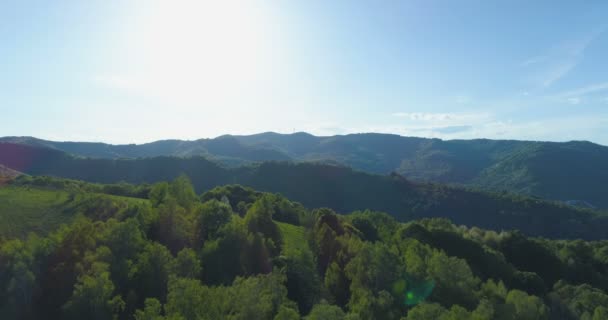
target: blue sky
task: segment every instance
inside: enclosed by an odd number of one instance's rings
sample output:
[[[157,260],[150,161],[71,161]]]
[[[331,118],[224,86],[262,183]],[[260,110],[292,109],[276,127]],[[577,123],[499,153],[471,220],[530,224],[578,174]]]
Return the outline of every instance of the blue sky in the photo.
[[[45,1],[17,0],[0,2],[0,135],[29,135],[47,139],[139,143],[168,138],[190,139],[271,131],[287,133],[305,131],[320,135],[378,132],[449,139],[489,138],[563,141],[588,140],[608,146],[608,1],[385,1],[155,1],[133,0]]]

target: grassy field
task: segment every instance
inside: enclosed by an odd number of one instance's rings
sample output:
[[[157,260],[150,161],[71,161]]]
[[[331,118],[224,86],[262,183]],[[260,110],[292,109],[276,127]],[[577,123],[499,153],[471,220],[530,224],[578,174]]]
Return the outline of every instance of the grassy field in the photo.
[[[285,223],[280,222],[276,222],[283,235],[284,245],[284,251],[289,252],[292,250],[309,250],[308,246],[304,227],[297,226]]]
[[[83,196],[78,194],[71,196],[68,192],[60,190],[53,190],[30,187],[0,186],[0,238],[24,237],[30,232],[45,234],[57,228],[62,224],[70,222],[78,213],[83,211],[86,203],[91,203],[91,199],[97,200],[104,199],[114,207],[120,209],[131,204],[142,204],[147,200],[96,194],[90,194]]]
[[[29,188],[11,187],[0,188],[0,236],[8,238],[17,237],[21,237],[30,232],[43,233],[64,223],[68,222],[71,218],[70,213],[65,211],[69,198],[69,194],[63,191],[45,190]]]
[[[107,215],[103,211],[112,211],[124,209],[130,205],[139,204],[145,204],[148,200],[100,194],[78,194],[70,195],[68,191],[32,187],[2,186],[0,190],[0,238],[22,238],[31,232],[43,235],[58,228],[62,224],[69,223],[79,213],[87,214],[87,210],[93,209],[100,211],[102,215]],[[304,227],[278,222],[277,223],[284,237],[284,244],[286,252],[293,250],[308,250],[308,246]]]

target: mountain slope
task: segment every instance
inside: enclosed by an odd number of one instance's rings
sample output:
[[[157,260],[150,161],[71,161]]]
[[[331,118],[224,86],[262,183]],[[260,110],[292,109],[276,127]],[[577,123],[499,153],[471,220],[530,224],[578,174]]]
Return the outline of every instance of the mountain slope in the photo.
[[[6,167],[0,164],[0,186],[1,186],[17,177],[17,176],[21,175],[21,173],[12,169]]]
[[[507,190],[537,195],[543,197],[567,200],[586,199],[594,199],[595,204],[603,207],[607,206],[606,182],[608,182],[608,154],[605,147],[586,142],[569,142],[561,144],[552,144],[548,143],[535,145],[505,158],[483,171],[476,179],[475,183],[481,186],[497,189],[501,188]]]
[[[69,223],[79,214],[84,214],[90,217],[97,216],[106,216],[113,215],[137,205],[144,205],[148,200],[115,196],[93,193],[86,194],[80,193],[72,194],[64,190],[57,190],[41,188],[33,186],[22,187],[14,186],[0,187],[0,238],[24,237],[31,232],[42,234],[55,230],[62,224]]]
[[[26,137],[10,137],[0,138],[0,142],[42,147],[65,152],[82,157],[115,159],[167,156],[189,157],[200,156],[233,167],[262,161],[275,160],[309,161],[335,163],[350,166],[358,170],[381,174],[397,172],[411,180],[436,182],[481,187],[499,191],[504,190],[573,203],[588,203],[601,208],[608,208],[608,189],[603,187],[608,179],[608,147],[586,142],[571,142],[563,143],[482,139],[445,141],[385,134],[354,134],[341,136],[319,137],[305,133],[283,134],[269,132],[254,135],[242,136],[223,136],[213,139],[202,139],[193,141],[167,140],[138,145],[112,145],[100,143],[55,142]]]
[[[459,224],[473,225],[493,229],[518,229],[528,234],[559,238],[575,238],[596,239],[608,237],[608,224],[606,218],[593,212],[524,197],[491,193],[433,184],[411,182],[398,175],[383,176],[370,174],[340,166],[309,163],[267,162],[258,165],[228,169],[201,157],[187,158],[160,157],[131,160],[94,159],[75,158],[58,151],[11,144],[0,144],[0,163],[7,165],[20,165],[20,170],[33,175],[49,175],[105,183],[124,181],[132,183],[153,182],[170,180],[181,174],[188,175],[199,193],[220,185],[231,184],[242,184],[263,191],[278,192],[309,207],[329,207],[344,213],[356,210],[368,209],[387,212],[403,220],[425,217],[447,217]],[[23,160],[15,163],[14,158]]]

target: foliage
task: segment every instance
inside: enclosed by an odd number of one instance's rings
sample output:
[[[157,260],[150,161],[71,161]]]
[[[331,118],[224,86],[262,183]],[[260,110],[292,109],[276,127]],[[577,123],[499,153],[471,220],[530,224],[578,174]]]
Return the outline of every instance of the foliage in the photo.
[[[557,150],[568,154],[566,167],[561,170],[544,164],[554,162],[554,146],[532,150],[534,165],[520,164],[516,157],[506,161],[505,166],[484,170],[491,178],[479,180],[479,184],[512,177],[493,170],[511,167],[511,161],[517,172],[525,172],[532,167],[547,181],[537,193],[534,182],[517,178],[515,183],[503,181],[521,194],[506,193],[498,186],[491,185],[483,191],[460,186],[415,182],[417,170],[402,169],[402,174],[381,175],[362,172],[344,166],[325,163],[312,163],[266,162],[238,168],[225,168],[210,160],[200,157],[179,158],[167,157],[128,159],[100,159],[78,158],[57,151],[18,145],[0,143],[0,147],[7,144],[11,157],[6,162],[21,155],[31,157],[31,164],[24,173],[35,175],[51,175],[97,183],[159,183],[187,175],[198,193],[225,185],[237,183],[265,191],[278,193],[309,208],[328,207],[343,213],[365,209],[386,212],[403,221],[431,217],[446,217],[457,223],[497,230],[517,229],[527,235],[560,238],[596,240],[608,238],[608,216],[589,209],[579,209],[554,200],[586,200],[607,205],[605,189],[598,177],[603,171],[589,169],[602,166],[608,162],[606,150],[597,146],[573,143]],[[485,168],[489,159],[482,155],[471,162],[467,157],[487,148],[496,150],[499,158],[512,142],[498,148],[499,142],[479,145],[457,142],[447,153],[463,148],[468,152],[459,153],[458,166],[469,168],[460,173],[454,173],[450,164],[444,176],[442,152],[430,152],[431,160],[439,155],[439,161],[422,161],[422,165],[432,164],[431,171],[439,171],[441,178],[431,180],[442,182],[461,182],[462,178],[476,185],[468,174]],[[244,215],[255,196],[246,191],[239,195],[227,198],[234,211]],[[290,208],[281,205],[281,200],[275,209],[276,217],[292,224],[296,214],[301,212],[297,206]],[[169,186],[180,205],[184,206],[184,199],[192,197],[192,193],[177,186],[184,184],[178,181]],[[572,149],[593,159],[594,165],[582,165],[572,153]],[[577,187],[572,186],[573,178],[566,174],[576,170],[585,173],[576,175]],[[585,183],[590,180],[595,180],[595,188],[587,188]],[[390,170],[381,171],[385,174],[402,164],[400,159]],[[433,145],[442,145],[451,143],[433,141]],[[543,195],[546,201],[532,195]],[[0,164],[4,154],[0,149]],[[553,175],[561,177],[553,182]],[[528,177],[536,178],[530,174],[522,175]],[[367,137],[366,141],[378,139]],[[517,149],[516,153],[528,151]],[[209,201],[211,196],[202,196]],[[385,152],[396,152],[391,149]]]
[[[73,318],[159,320],[218,319],[360,319],[472,319],[479,320],[500,319],[605,319],[608,309],[608,241],[554,240],[528,237],[517,231],[498,232],[455,225],[445,219],[425,219],[401,223],[386,214],[372,211],[360,211],[341,216],[327,207],[310,211],[283,197],[235,187],[226,188],[212,196],[193,197],[187,178],[175,182],[153,185],[152,190],[166,190],[167,194],[150,192],[150,200],[111,196],[78,189],[70,202],[69,191],[23,185],[0,189],[8,199],[52,199],[55,194],[68,195],[57,204],[62,208],[72,208],[77,215],[65,220],[66,224],[40,232],[36,228],[28,237],[6,234],[0,241],[0,319],[69,319]],[[248,204],[245,213],[232,210],[231,198]],[[294,214],[276,215],[277,209]],[[29,210],[33,215],[36,211],[33,204]]]

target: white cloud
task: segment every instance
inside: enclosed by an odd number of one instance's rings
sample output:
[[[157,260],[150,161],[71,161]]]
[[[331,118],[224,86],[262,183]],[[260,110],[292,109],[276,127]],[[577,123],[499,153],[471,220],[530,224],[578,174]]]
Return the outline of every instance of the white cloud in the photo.
[[[404,118],[406,118],[410,120],[437,121],[447,120],[453,117],[453,114],[447,113],[430,113],[416,112],[412,113],[400,112],[395,112],[397,113],[393,113],[393,116]]]
[[[422,121],[431,122],[456,122],[476,120],[487,117],[487,114],[483,113],[436,113],[414,112],[409,113],[407,112],[397,112],[392,114],[395,117],[403,118],[406,120],[411,121],[424,122]]]

